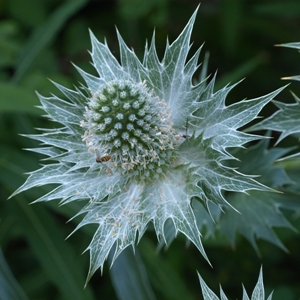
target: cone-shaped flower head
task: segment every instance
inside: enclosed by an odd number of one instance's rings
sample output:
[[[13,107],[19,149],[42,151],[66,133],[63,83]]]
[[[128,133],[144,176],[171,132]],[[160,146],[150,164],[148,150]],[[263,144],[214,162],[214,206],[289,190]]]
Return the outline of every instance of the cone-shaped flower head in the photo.
[[[86,129],[83,140],[85,141],[89,151],[98,155],[96,161],[101,163],[111,160],[110,165],[114,172],[118,172],[129,181],[144,182],[155,180],[163,176],[174,162],[176,158],[176,150],[179,144],[179,136],[173,128],[172,119],[165,101],[154,95],[152,91],[147,87],[145,81],[138,83],[128,80],[113,80],[102,84],[89,100],[85,115],[86,121],[82,121],[82,126]]]
[[[91,75],[78,68],[87,85],[74,91],[55,84],[70,101],[64,101],[55,96],[48,98],[40,96],[42,107],[51,119],[62,124],[63,128],[47,130],[42,134],[29,136],[49,146],[32,150],[48,156],[58,162],[45,165],[40,169],[31,173],[26,182],[14,194],[36,186],[54,183],[59,186],[36,201],[47,201],[60,198],[63,204],[73,201],[88,199],[87,204],[78,214],[85,214],[77,229],[86,224],[97,224],[98,228],[88,249],[91,255],[88,280],[98,267],[102,268],[111,249],[115,245],[114,259],[129,245],[133,246],[143,235],[151,221],[158,237],[166,241],[165,224],[173,224],[173,230],[182,232],[187,238],[193,242],[206,259],[194,213],[191,206],[191,199],[199,199],[207,210],[209,200],[220,206],[228,204],[223,195],[223,190],[244,192],[251,189],[264,190],[266,188],[249,177],[223,165],[222,161],[233,158],[228,151],[228,147],[238,147],[259,137],[236,130],[254,119],[260,111],[280,90],[259,98],[240,102],[229,106],[225,105],[226,96],[233,86],[214,92],[214,78],[209,82],[203,78],[197,85],[192,85],[192,78],[198,67],[199,49],[191,59],[186,61],[190,47],[190,37],[196,14],[196,11],[181,34],[170,46],[167,42],[165,54],[162,61],[158,59],[153,38],[150,48],[146,47],[142,63],[127,46],[118,33],[120,49],[121,64],[117,61],[108,48],[106,43],[101,43],[91,34],[93,64],[100,77]]]

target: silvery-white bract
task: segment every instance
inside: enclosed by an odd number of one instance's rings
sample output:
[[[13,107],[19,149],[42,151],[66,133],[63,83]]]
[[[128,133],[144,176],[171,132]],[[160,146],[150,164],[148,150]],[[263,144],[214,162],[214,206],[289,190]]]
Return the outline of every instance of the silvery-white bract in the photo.
[[[61,123],[63,127],[55,129],[47,129],[41,134],[28,136],[42,142],[44,146],[33,150],[47,156],[54,161],[31,173],[26,182],[14,194],[19,193],[33,187],[49,184],[58,184],[58,187],[36,201],[48,201],[61,198],[61,204],[86,199],[88,204],[76,215],[85,214],[77,229],[87,224],[97,224],[98,228],[88,248],[90,252],[90,267],[88,280],[100,266],[101,270],[111,249],[115,245],[114,259],[129,245],[135,246],[147,229],[148,224],[152,222],[158,238],[166,241],[164,226],[168,219],[173,222],[175,233],[179,231],[195,244],[204,257],[208,260],[203,248],[190,199],[197,199],[203,203],[203,209],[209,210],[208,203],[212,202],[219,206],[228,204],[223,196],[222,191],[244,192],[251,189],[260,190],[268,189],[250,177],[223,165],[222,161],[235,158],[226,150],[232,147],[239,147],[260,137],[236,130],[255,119],[260,111],[280,90],[262,97],[225,106],[226,95],[234,86],[227,86],[218,91],[214,91],[215,76],[209,81],[205,78],[193,86],[192,78],[198,67],[199,48],[187,62],[188,53],[191,47],[190,38],[197,11],[197,9],[180,35],[170,46],[168,41],[162,62],[158,59],[153,38],[150,47],[146,47],[142,63],[126,45],[118,32],[121,64],[111,53],[106,43],[100,43],[91,32],[93,65],[100,77],[91,75],[78,68],[87,85],[73,91],[55,83],[68,100],[63,100],[55,96],[47,98],[39,96],[43,109],[51,120]]]

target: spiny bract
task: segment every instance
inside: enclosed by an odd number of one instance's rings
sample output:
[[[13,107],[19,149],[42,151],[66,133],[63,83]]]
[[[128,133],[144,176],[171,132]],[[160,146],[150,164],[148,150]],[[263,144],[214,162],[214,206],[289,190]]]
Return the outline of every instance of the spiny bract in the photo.
[[[220,285],[220,298],[209,288],[202,278],[198,272],[198,278],[199,278],[203,296],[204,300],[228,300]],[[263,280],[262,269],[262,267],[259,274],[259,277],[256,285],[253,291],[251,296],[251,300],[272,300],[273,291],[270,295],[269,295],[267,299],[265,299],[265,292]],[[243,294],[242,299],[245,300],[250,300],[249,296],[248,295],[244,286],[243,287]]]
[[[190,37],[197,9],[181,34],[170,46],[168,42],[163,59],[159,61],[155,47],[154,37],[141,62],[126,45],[118,32],[121,65],[112,54],[106,43],[101,43],[91,34],[93,64],[100,77],[95,77],[78,68],[87,86],[71,90],[54,83],[70,101],[65,101],[55,96],[48,98],[39,96],[44,111],[50,119],[63,124],[62,128],[47,130],[41,134],[29,136],[49,146],[31,150],[46,155],[58,162],[48,164],[30,174],[29,178],[14,194],[30,188],[47,184],[58,184],[58,187],[36,201],[48,201],[60,198],[62,204],[87,198],[87,205],[76,215],[85,214],[77,229],[87,224],[98,224],[98,228],[88,248],[90,252],[90,266],[88,280],[100,266],[101,270],[111,249],[115,244],[113,262],[126,246],[134,245],[143,235],[149,223],[153,222],[157,237],[166,241],[164,227],[168,218],[173,222],[175,233],[179,231],[192,241],[207,260],[200,238],[200,234],[191,205],[192,198],[201,201],[207,210],[209,200],[220,206],[227,204],[222,190],[244,192],[251,189],[263,190],[267,188],[245,175],[223,165],[221,161],[234,158],[226,151],[230,147],[238,147],[260,137],[236,131],[254,119],[260,111],[280,90],[259,98],[225,106],[225,98],[233,86],[227,86],[214,93],[215,76],[210,82],[204,78],[194,86],[191,79],[197,69],[200,49],[187,62],[187,56],[190,49]]]

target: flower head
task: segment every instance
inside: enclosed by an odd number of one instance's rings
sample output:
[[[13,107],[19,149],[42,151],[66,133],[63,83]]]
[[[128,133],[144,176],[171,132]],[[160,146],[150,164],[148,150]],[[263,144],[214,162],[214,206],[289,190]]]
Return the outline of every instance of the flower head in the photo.
[[[201,243],[200,235],[191,203],[192,198],[201,201],[207,210],[209,200],[220,206],[227,203],[223,195],[223,190],[244,192],[250,189],[264,190],[266,188],[249,177],[223,165],[224,160],[233,158],[227,149],[231,147],[238,147],[259,137],[236,130],[255,118],[264,105],[270,101],[280,90],[253,100],[243,101],[229,106],[225,105],[226,96],[234,86],[227,86],[214,93],[214,76],[210,82],[206,79],[193,86],[192,78],[198,67],[198,60],[200,49],[187,62],[187,56],[190,49],[190,37],[197,10],[180,35],[171,45],[167,44],[162,62],[158,59],[153,38],[150,47],[146,47],[143,62],[136,57],[135,53],[128,48],[118,32],[121,58],[121,65],[110,51],[106,43],[101,43],[91,34],[93,64],[100,77],[95,77],[77,68],[86,82],[86,87],[74,90],[55,84],[70,101],[65,101],[55,96],[48,98],[39,96],[42,106],[52,120],[62,123],[64,127],[46,131],[42,134],[30,136],[50,146],[33,150],[49,156],[58,162],[45,165],[40,169],[31,173],[27,181],[15,193],[37,186],[54,183],[60,186],[36,201],[47,201],[60,198],[62,204],[87,198],[87,204],[78,214],[85,214],[77,228],[87,224],[96,223],[98,228],[88,249],[91,253],[89,279],[98,267],[102,267],[111,249],[115,245],[114,259],[129,245],[135,246],[136,240],[140,240],[147,228],[148,224],[152,222],[158,237],[166,241],[164,226],[169,218],[174,226],[175,234],[179,231],[195,244],[204,257],[208,260]]]
[[[85,116],[86,121],[82,121],[81,126],[86,129],[83,138],[89,151],[97,154],[96,162],[111,161],[110,166],[115,174],[116,171],[129,181],[140,182],[145,182],[157,179],[164,175],[176,159],[176,149],[179,144],[179,136],[173,128],[172,119],[165,101],[154,95],[152,91],[148,88],[145,81],[137,83],[129,80],[112,80],[100,86],[98,90],[92,95],[87,104]]]

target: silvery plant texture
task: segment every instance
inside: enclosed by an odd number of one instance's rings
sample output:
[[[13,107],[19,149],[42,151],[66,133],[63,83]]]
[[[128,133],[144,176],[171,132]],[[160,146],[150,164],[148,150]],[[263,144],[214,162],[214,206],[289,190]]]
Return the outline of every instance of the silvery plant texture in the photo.
[[[215,76],[206,77],[204,68],[198,84],[192,79],[199,66],[198,59],[201,48],[188,60],[188,54],[191,47],[190,38],[197,11],[195,11],[185,28],[176,40],[170,45],[168,40],[162,61],[158,58],[153,37],[151,44],[146,46],[142,62],[126,45],[117,31],[120,50],[120,63],[111,53],[106,43],[100,43],[91,32],[92,51],[91,56],[93,65],[99,76],[95,77],[78,68],[86,84],[72,90],[55,83],[56,87],[66,96],[64,100],[54,96],[47,98],[39,95],[41,107],[50,119],[61,124],[60,128],[46,129],[40,134],[28,135],[42,143],[42,147],[32,150],[47,156],[50,163],[31,173],[26,181],[14,194],[42,185],[57,184],[55,189],[35,201],[48,201],[58,199],[65,205],[72,201],[86,200],[86,205],[76,214],[84,216],[76,229],[88,224],[97,224],[97,229],[89,246],[90,262],[88,280],[98,268],[102,269],[109,252],[114,249],[113,262],[129,244],[134,248],[151,223],[160,241],[168,242],[166,231],[167,223],[175,235],[180,232],[197,247],[206,260],[208,259],[201,242],[196,216],[200,209],[210,212],[211,203],[221,210],[223,206],[230,205],[224,197],[224,191],[243,192],[250,190],[271,190],[247,175],[240,173],[237,169],[228,167],[227,161],[236,158],[229,152],[229,148],[240,148],[247,143],[262,137],[238,130],[257,117],[262,108],[279,93],[281,89],[256,99],[246,100],[227,106],[225,104],[226,97],[234,85],[214,91]],[[194,210],[192,200],[203,204]]]

